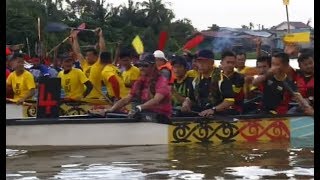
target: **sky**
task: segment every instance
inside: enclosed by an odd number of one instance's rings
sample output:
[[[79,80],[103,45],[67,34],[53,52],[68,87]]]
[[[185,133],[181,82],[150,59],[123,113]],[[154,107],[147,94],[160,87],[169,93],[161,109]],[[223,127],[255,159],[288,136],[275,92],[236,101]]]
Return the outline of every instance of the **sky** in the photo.
[[[166,3],[168,8],[172,9],[177,19],[187,18],[191,20],[193,26],[199,30],[204,30],[213,24],[216,24],[221,27],[227,27],[240,28],[242,24],[248,26],[250,21],[255,25],[260,24],[267,28],[277,25],[286,20],[286,9],[283,4],[283,0],[161,0]],[[314,0],[290,0],[288,8],[289,16],[289,21],[300,21],[304,23],[311,19],[310,25],[314,28]],[[127,4],[127,0],[106,0],[106,3],[111,3],[115,5]],[[140,2],[144,0],[132,0],[135,2]],[[258,30],[258,25],[254,27]]]

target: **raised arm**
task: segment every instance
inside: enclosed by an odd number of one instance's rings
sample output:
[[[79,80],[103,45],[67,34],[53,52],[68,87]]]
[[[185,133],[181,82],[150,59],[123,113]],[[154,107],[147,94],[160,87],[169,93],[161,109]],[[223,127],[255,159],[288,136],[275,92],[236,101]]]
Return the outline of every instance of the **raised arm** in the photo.
[[[72,42],[71,43],[73,52],[75,53],[77,58],[80,62],[81,64],[84,63],[85,60],[82,54],[81,53],[81,52],[77,36],[75,33],[71,33]]]
[[[106,48],[105,40],[103,34],[102,30],[103,29],[99,28],[97,30],[99,38],[99,42],[100,54],[102,52],[106,52],[107,51]]]

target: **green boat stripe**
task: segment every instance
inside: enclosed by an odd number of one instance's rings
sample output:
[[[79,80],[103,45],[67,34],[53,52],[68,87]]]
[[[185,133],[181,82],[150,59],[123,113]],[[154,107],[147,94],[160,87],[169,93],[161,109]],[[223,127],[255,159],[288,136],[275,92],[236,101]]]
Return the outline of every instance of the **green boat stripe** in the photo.
[[[309,136],[311,135],[314,135],[314,132],[311,132],[311,133],[300,136],[297,138]]]
[[[310,124],[303,126],[291,129],[293,130],[291,131],[294,131],[304,128],[311,126],[314,126],[313,122],[312,124]]]

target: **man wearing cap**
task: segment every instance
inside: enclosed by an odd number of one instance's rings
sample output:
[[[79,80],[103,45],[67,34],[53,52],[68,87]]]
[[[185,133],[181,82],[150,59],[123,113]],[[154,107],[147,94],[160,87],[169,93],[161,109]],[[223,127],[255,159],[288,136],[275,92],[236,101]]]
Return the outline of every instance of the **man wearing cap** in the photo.
[[[173,84],[175,78],[174,75],[171,64],[165,56],[165,54],[160,50],[155,50],[153,54],[156,60],[156,65],[162,76],[163,75],[168,80],[169,84]]]
[[[122,99],[117,102],[109,109],[105,111],[107,113],[116,111],[122,108],[132,102],[135,104],[132,109],[130,115],[134,116],[136,115],[153,114],[159,122],[169,123],[169,118],[172,114],[171,95],[171,89],[166,78],[161,75],[155,64],[156,62],[154,55],[151,54],[144,57],[144,59],[138,62],[137,65],[139,67],[141,75],[139,79],[135,82],[128,96]]]
[[[202,50],[198,52],[197,60],[198,70],[200,75],[193,80],[193,85],[195,97],[195,101],[190,100],[190,98],[186,98],[183,103],[181,110],[184,112],[190,112],[191,110],[200,111],[199,116],[208,116],[213,115],[217,113],[221,113],[226,114],[228,109],[234,104],[234,94],[231,81],[222,74],[220,69],[214,67],[214,53],[210,50]]]
[[[77,68],[74,68],[73,65],[74,62],[71,56],[66,55],[62,57],[62,63],[63,71],[58,72],[58,77],[61,78],[61,86],[63,89],[65,93],[65,98],[71,99],[74,100],[80,100],[81,98],[85,98],[91,91],[93,89],[93,85],[81,70]]]

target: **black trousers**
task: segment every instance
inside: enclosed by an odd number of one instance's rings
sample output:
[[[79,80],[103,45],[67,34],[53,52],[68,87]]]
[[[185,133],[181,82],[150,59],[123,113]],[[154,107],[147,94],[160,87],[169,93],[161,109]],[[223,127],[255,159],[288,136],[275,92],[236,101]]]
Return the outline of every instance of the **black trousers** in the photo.
[[[143,121],[148,121],[157,123],[166,124],[171,124],[172,122],[169,117],[163,114],[143,110],[142,112],[138,113],[135,117],[135,118],[140,120]]]

